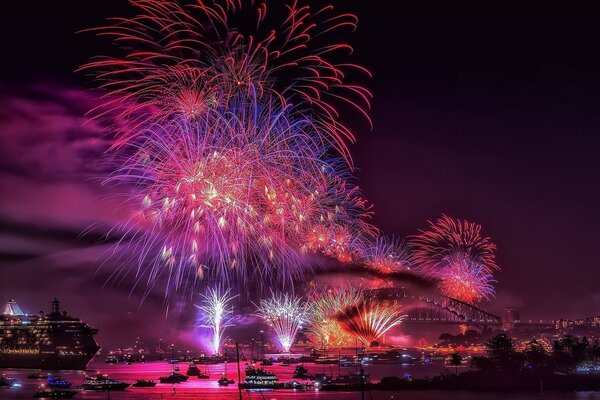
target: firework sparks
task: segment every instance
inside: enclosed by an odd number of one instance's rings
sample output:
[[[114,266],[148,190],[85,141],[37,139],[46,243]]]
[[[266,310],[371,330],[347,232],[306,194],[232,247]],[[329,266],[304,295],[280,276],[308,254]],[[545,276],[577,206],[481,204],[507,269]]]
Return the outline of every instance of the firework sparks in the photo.
[[[343,163],[327,154],[327,146],[319,141],[315,126],[308,120],[292,114],[289,107],[278,107],[275,100],[263,105],[256,97],[253,102],[230,102],[226,109],[209,110],[192,121],[179,120],[155,127],[131,146],[132,156],[126,157],[120,170],[109,179],[129,183],[136,189],[130,199],[141,212],[135,222],[143,225],[136,237],[146,255],[154,247],[159,249],[150,271],[152,277],[166,270],[171,274],[169,280],[176,289],[188,283],[190,274],[196,274],[196,279],[204,279],[206,274],[215,280],[229,284],[276,278],[283,280],[302,275],[305,264],[300,253],[308,250],[339,258],[350,258],[350,241],[357,236],[370,235],[374,228],[366,221],[369,211],[357,188],[348,181],[349,174]]]
[[[201,327],[211,328],[212,332],[212,350],[215,355],[220,354],[221,346],[224,336],[224,331],[226,327],[232,326],[231,321],[233,312],[231,302],[236,296],[231,295],[230,289],[224,290],[217,287],[208,289],[206,294],[202,294],[202,301],[201,305],[196,305],[202,314],[201,317],[202,323]]]
[[[398,272],[410,271],[412,267],[412,252],[409,243],[403,240],[381,236],[370,246],[366,248],[363,255],[364,259],[364,263],[366,267],[383,274],[390,274]]]
[[[273,294],[270,298],[261,300],[258,306],[258,315],[266,321],[273,329],[284,352],[289,352],[295,340],[297,332],[307,320],[309,313],[308,306],[299,298],[292,295],[284,294]]]
[[[494,291],[493,284],[494,280],[491,274],[484,268],[477,264],[464,259],[450,260],[448,267],[441,270],[437,277],[440,279],[439,287],[442,293],[447,296],[469,303],[473,303],[488,299],[494,295]]]
[[[312,302],[311,309],[311,315],[308,333],[310,340],[316,345],[323,346],[323,348],[340,348],[352,346],[354,343],[354,336],[346,331],[335,317],[339,313],[354,305],[359,304],[364,300],[363,296],[358,292],[350,290],[337,291],[330,288],[324,296],[318,297]]]
[[[110,91],[116,100],[107,100],[103,113],[116,114],[125,119],[133,119],[130,130],[121,132],[117,145],[126,143],[140,131],[140,126],[182,115],[192,119],[219,103],[227,102],[228,97],[255,92],[258,96],[278,97],[285,104],[293,104],[319,121],[324,139],[340,152],[351,163],[347,142],[354,142],[355,136],[339,119],[345,109],[357,110],[371,123],[368,112],[372,95],[366,88],[348,80],[357,74],[371,75],[364,67],[348,62],[348,56],[354,51],[348,43],[333,40],[346,30],[355,31],[358,20],[353,14],[337,14],[332,6],[316,8],[295,0],[280,2],[262,0],[243,3],[225,0],[195,2],[182,0],[133,0],[131,4],[139,10],[134,18],[119,18],[110,26],[93,29],[101,36],[110,38],[119,45],[120,53],[113,56],[98,57],[81,69],[95,71],[101,87]],[[136,112],[144,108],[150,111],[140,118]]]
[[[167,294],[207,277],[229,285],[267,280],[276,276],[283,285],[304,274],[306,254],[318,252],[346,263],[357,260],[357,238],[373,236],[374,228],[367,221],[370,209],[351,180],[351,160],[347,147],[355,135],[341,122],[341,113],[349,106],[367,116],[372,93],[346,78],[358,72],[369,73],[361,66],[336,61],[342,52],[353,52],[349,44],[330,42],[342,29],[356,29],[357,18],[349,14],[336,14],[331,6],[314,9],[295,0],[284,3],[272,2],[283,11],[267,15],[267,1],[240,2],[228,0],[202,2],[167,0],[133,0],[131,4],[140,11],[136,16],[94,30],[119,44],[116,55],[97,58],[80,69],[94,71],[101,87],[109,92],[96,115],[122,122],[114,133],[118,170],[109,179],[135,188],[128,197],[140,211],[134,220],[121,224],[136,254],[123,261],[123,270],[133,263],[137,281],[146,276],[151,286],[167,275]]]
[[[491,297],[494,293],[492,285],[493,281],[492,272],[497,269],[494,252],[496,248],[489,237],[482,237],[481,232],[481,226],[472,222],[453,219],[444,215],[434,223],[430,223],[430,229],[413,237],[411,243],[414,249],[415,261],[419,269],[427,275],[436,279],[440,282],[439,286],[442,293],[470,303]]]
[[[378,340],[387,332],[394,327],[400,325],[406,316],[398,313],[399,306],[395,303],[380,301],[373,299],[366,300],[347,308],[336,316],[336,318],[344,329],[356,337],[366,346],[370,346],[372,342]]]

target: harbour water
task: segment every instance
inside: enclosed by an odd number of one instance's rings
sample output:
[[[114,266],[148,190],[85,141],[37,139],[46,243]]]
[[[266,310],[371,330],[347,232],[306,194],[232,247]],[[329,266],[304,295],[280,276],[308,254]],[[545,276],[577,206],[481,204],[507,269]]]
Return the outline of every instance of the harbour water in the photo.
[[[191,376],[187,382],[180,384],[159,384],[153,388],[140,388],[130,387],[124,392],[102,392],[82,391],[76,395],[75,399],[151,400],[168,399],[229,400],[239,400],[237,388],[237,363],[204,366],[199,364],[200,370],[210,374],[210,379],[199,379]],[[371,391],[365,393],[364,398],[370,400],[390,400],[394,399],[425,400],[449,400],[453,399],[468,400],[524,400],[533,399],[556,400],[600,400],[600,392],[547,392],[542,394],[527,392],[501,393],[497,392],[437,391],[407,391],[393,392]],[[150,363],[118,364],[91,363],[89,374],[103,373],[116,380],[133,383],[137,379],[151,379],[157,382],[160,376],[168,375],[172,366],[165,362],[148,362]],[[242,391],[243,400],[282,400],[286,399],[303,400],[344,400],[361,399],[361,392],[296,392],[292,390],[277,390],[262,392]],[[428,365],[374,365],[365,367],[372,380],[378,380],[385,376],[402,376],[407,372],[415,378],[438,375],[445,369],[441,364]],[[30,399],[44,381],[27,379],[32,370],[0,370],[1,374],[17,379],[20,385],[11,388],[0,387],[0,400],[21,399]],[[355,371],[355,367],[339,367],[335,365],[328,365],[305,363],[310,374],[325,373],[329,375],[347,374]],[[295,365],[284,366],[277,364],[265,368],[275,373],[282,381],[291,381]],[[77,388],[83,382],[83,372],[67,371],[42,371],[59,375],[73,383],[73,388]],[[229,377],[235,380],[236,384],[221,388],[216,382],[226,370]],[[185,374],[187,363],[179,363],[180,371]],[[240,365],[243,374],[245,365]]]

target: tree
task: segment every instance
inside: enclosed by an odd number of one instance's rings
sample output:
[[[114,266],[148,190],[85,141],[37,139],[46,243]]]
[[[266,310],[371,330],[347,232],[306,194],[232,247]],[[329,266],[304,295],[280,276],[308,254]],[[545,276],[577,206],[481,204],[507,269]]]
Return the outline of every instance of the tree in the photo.
[[[585,360],[594,358],[594,346],[590,344],[589,340],[585,337],[581,340],[571,335],[566,335],[553,343],[553,356],[557,366],[562,368],[568,371],[574,368],[578,364]]]
[[[584,336],[581,341],[577,340],[571,350],[574,359],[577,364],[588,359],[589,355],[590,345],[589,340]]]
[[[460,354],[456,353],[453,353],[450,355],[449,364],[455,367],[455,375],[457,375],[457,370],[460,365],[461,365],[462,361],[462,357]]]
[[[525,358],[528,368],[532,368],[536,370],[540,370],[545,368],[548,363],[548,357],[544,348],[537,340],[534,339],[529,342],[527,347],[524,352]]]
[[[591,360],[596,362],[600,360],[600,343],[597,339],[590,347],[589,351]]]
[[[509,371],[514,372],[517,360],[516,352],[514,347],[514,343],[511,337],[504,333],[500,333],[489,339],[486,343],[486,350],[487,354],[497,369],[504,371]]]

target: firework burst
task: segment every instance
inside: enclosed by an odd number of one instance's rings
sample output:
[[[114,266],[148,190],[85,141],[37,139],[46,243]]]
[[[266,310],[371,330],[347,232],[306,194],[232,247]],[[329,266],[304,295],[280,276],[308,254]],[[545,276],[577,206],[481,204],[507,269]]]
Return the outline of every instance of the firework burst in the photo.
[[[493,295],[493,284],[492,272],[497,269],[494,252],[496,248],[489,237],[482,237],[481,232],[481,226],[472,222],[453,219],[444,215],[434,223],[430,222],[430,229],[413,237],[411,243],[414,249],[414,258],[419,270],[439,281],[440,290],[444,293],[466,302],[475,302]]]
[[[236,296],[231,295],[230,289],[224,290],[217,287],[208,289],[206,294],[202,294],[202,304],[194,306],[200,310],[201,314],[202,327],[210,328],[212,331],[212,350],[215,355],[220,354],[221,346],[224,336],[224,331],[226,327],[232,326],[231,322],[233,311],[231,303]]]
[[[344,163],[327,154],[328,147],[321,141],[311,120],[290,113],[290,106],[278,106],[275,99],[264,105],[256,98],[251,102],[230,102],[227,108],[208,109],[192,121],[182,119],[155,126],[132,144],[126,158],[118,163],[124,165],[109,179],[129,183],[134,189],[128,200],[140,210],[134,221],[124,224],[124,231],[133,231],[132,223],[139,227],[135,236],[141,254],[156,254],[149,268],[149,281],[154,282],[161,273],[168,272],[171,289],[177,289],[194,279],[205,279],[206,273],[212,279],[230,284],[234,281],[240,284],[274,278],[289,280],[303,274],[306,265],[302,252],[318,252],[339,258],[349,253],[349,242],[354,236],[370,235],[375,229],[366,221],[369,211],[357,188],[350,183],[350,175]],[[314,232],[323,232],[323,236],[317,236]]]
[[[347,308],[342,312],[335,316],[344,330],[358,338],[365,346],[370,346],[372,342],[378,340],[387,332],[394,327],[400,325],[406,316],[399,314],[399,305],[391,302],[384,301],[380,301],[373,299],[366,299],[366,300]]]
[[[440,281],[439,285],[440,291],[445,295],[469,303],[475,303],[485,299],[491,298],[494,294],[494,290],[493,286],[494,280],[492,274],[484,268],[477,264],[464,259],[450,260],[447,267],[441,270],[437,277]]]
[[[349,347],[354,344],[354,336],[346,331],[335,317],[336,315],[353,306],[361,303],[364,299],[362,295],[358,292],[350,290],[345,290],[339,291],[331,289],[323,296],[319,296],[311,303],[311,317],[309,323],[308,335],[311,342],[324,348],[338,348]]]
[[[273,14],[266,0],[246,2],[230,0],[131,0],[138,12],[134,18],[114,18],[108,26],[95,29],[99,36],[108,37],[119,46],[114,56],[98,57],[80,69],[93,72],[101,88],[107,91],[104,102],[94,115],[115,121],[115,158],[120,164],[109,180],[130,185],[134,192],[127,195],[139,213],[121,226],[134,254],[122,264],[136,264],[136,284],[146,276],[150,287],[166,277],[166,294],[208,277],[222,283],[262,281],[276,277],[287,284],[304,273],[306,255],[317,252],[344,262],[356,261],[357,238],[373,236],[375,229],[366,221],[370,210],[352,181],[348,144],[355,136],[341,121],[344,110],[354,109],[367,116],[372,93],[347,79],[359,73],[369,74],[364,68],[348,63],[346,52],[352,53],[350,45],[331,41],[344,29],[355,30],[356,16],[336,13],[331,5],[316,9],[296,0],[272,3]]]
[[[309,314],[308,305],[299,298],[292,295],[284,294],[273,294],[270,298],[261,300],[258,306],[258,315],[273,328],[281,347],[284,352],[289,352],[295,340],[298,331],[307,320]]]
[[[364,263],[366,267],[383,274],[388,274],[407,271],[411,270],[412,266],[412,253],[410,245],[406,241],[395,238],[381,236],[376,239],[376,241],[366,248],[363,253]]]
[[[227,0],[198,1],[154,0],[131,0],[132,5],[139,10],[134,18],[113,18],[109,26],[92,29],[100,36],[107,37],[120,46],[120,54],[97,58],[80,69],[94,71],[99,84],[113,95],[113,100],[107,100],[100,114],[116,114],[131,121],[130,128],[120,132],[117,145],[126,143],[138,134],[140,126],[182,115],[193,118],[215,104],[226,103],[231,95],[256,92],[258,96],[278,97],[285,104],[291,104],[319,121],[321,136],[351,162],[346,143],[354,141],[355,135],[339,120],[344,109],[358,110],[371,123],[367,111],[370,107],[371,92],[348,79],[358,74],[371,75],[365,68],[346,61],[354,49],[347,43],[334,41],[346,30],[353,31],[358,23],[355,15],[336,13],[333,6],[316,8],[297,0],[279,2],[262,0],[247,2]],[[139,109],[149,109],[151,113],[131,118]]]

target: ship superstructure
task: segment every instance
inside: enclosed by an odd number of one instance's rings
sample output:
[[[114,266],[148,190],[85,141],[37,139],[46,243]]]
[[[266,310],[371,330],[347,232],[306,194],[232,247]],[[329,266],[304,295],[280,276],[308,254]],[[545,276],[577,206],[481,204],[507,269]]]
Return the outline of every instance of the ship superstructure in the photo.
[[[41,312],[36,315],[26,315],[14,300],[8,301],[0,318],[0,368],[62,369],[73,370],[83,370],[100,348],[94,338],[98,331],[79,319],[72,317],[65,311],[61,311],[59,301],[55,298],[52,302],[52,311],[48,314]]]

